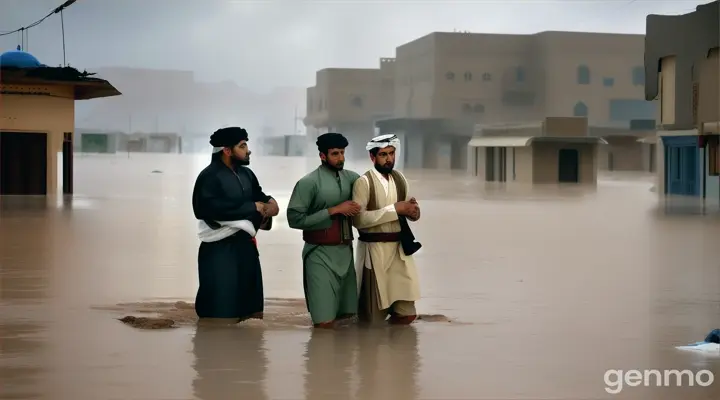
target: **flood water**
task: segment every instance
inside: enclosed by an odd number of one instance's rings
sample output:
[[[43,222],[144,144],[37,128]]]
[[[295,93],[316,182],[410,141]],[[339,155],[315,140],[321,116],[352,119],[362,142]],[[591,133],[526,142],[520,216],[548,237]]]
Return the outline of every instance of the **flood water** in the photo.
[[[373,399],[720,399],[720,381],[708,387],[624,387],[617,395],[608,394],[604,380],[605,370],[683,369],[712,371],[720,379],[720,359],[679,352],[673,347],[701,340],[712,328],[720,328],[720,262],[718,250],[720,223],[715,216],[695,213],[667,213],[659,204],[648,177],[620,176],[602,179],[596,190],[567,187],[505,189],[479,183],[469,176],[407,170],[412,192],[418,199],[424,214],[413,230],[424,248],[416,255],[423,298],[417,305],[422,314],[445,314],[452,322],[418,322],[409,327],[311,332],[302,299],[301,233],[287,228],[283,210],[295,181],[315,162],[292,158],[254,157],[252,166],[266,191],[277,198],[282,209],[273,229],[258,236],[268,307],[266,322],[255,321],[228,328],[196,328],[187,302],[193,301],[197,285],[197,237],[189,199],[196,174],[210,159],[205,155],[77,155],[75,159],[75,196],[72,201],[50,200],[46,208],[28,200],[0,199],[0,399],[136,400],[185,399]],[[179,329],[139,331],[116,320],[125,315],[140,315],[153,310],[180,321]],[[362,173],[370,163],[358,162],[347,164]]]

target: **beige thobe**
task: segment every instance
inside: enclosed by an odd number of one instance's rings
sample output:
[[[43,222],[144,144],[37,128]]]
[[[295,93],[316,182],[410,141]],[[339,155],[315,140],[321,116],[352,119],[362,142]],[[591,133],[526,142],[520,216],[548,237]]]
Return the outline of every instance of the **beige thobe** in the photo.
[[[366,243],[358,240],[356,259],[356,267],[359,277],[363,276],[362,272],[364,268],[373,270],[377,286],[378,310],[387,310],[392,307],[395,312],[401,315],[415,315],[414,302],[420,298],[420,293],[416,267],[412,256],[405,255],[399,242],[379,243]],[[400,226],[394,204],[398,201],[396,186],[391,175],[388,179],[372,168],[372,178],[375,182],[375,190],[377,210],[371,211],[366,210],[369,198],[369,187],[367,175],[362,175],[355,183],[353,189],[353,200],[360,205],[361,211],[354,219],[354,225],[359,232],[378,233],[400,232]],[[410,192],[406,179],[405,184]]]

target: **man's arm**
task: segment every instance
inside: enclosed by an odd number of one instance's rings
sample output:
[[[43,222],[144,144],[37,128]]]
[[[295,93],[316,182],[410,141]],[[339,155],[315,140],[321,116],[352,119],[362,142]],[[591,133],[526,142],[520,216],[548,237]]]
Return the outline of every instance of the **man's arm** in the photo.
[[[420,208],[415,198],[409,195],[410,189],[409,183],[403,174],[402,176],[401,174],[401,179],[403,179],[405,185],[406,191],[406,198],[405,200],[410,202],[414,204],[416,207],[416,214],[414,215],[408,215],[407,218],[409,221],[414,222],[418,221],[420,218]]]
[[[193,192],[192,203],[195,216],[198,220],[225,221],[232,221],[250,219],[257,210],[255,202],[251,201],[240,203],[229,199],[221,189],[219,179],[215,176],[201,173],[197,178]]]
[[[311,213],[309,212],[312,201],[317,194],[317,188],[314,181],[302,177],[296,184],[293,189],[287,208],[287,218],[290,228],[302,230],[311,229],[315,226],[331,219],[330,211],[326,209]]]
[[[389,205],[378,210],[371,211],[367,211],[366,208],[369,201],[369,184],[367,176],[362,176],[356,180],[353,186],[353,195],[352,200],[359,204],[361,208],[360,212],[353,219],[353,225],[358,229],[364,229],[374,227],[386,223],[398,220],[398,215],[394,205]]]
[[[253,201],[268,204],[271,206],[266,208],[267,213],[266,214],[267,217],[273,217],[279,214],[279,207],[275,199],[271,196],[263,192],[262,188],[257,177],[253,171],[249,169],[246,170],[250,173],[252,183]]]

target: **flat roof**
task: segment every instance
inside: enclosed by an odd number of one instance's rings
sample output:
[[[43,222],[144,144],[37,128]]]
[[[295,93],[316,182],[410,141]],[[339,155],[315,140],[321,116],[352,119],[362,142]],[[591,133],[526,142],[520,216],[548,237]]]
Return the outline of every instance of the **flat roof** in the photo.
[[[74,100],[80,100],[117,96],[123,94],[106,80],[90,77],[90,74],[82,73],[75,69],[70,67],[40,67],[38,68],[2,68],[0,75],[0,83],[4,84],[27,85],[46,85],[71,86],[74,88]]]
[[[607,141],[599,137],[558,137],[536,136],[484,136],[471,138],[467,146],[474,147],[526,147],[530,145],[534,142],[552,142],[575,143],[608,144]]]

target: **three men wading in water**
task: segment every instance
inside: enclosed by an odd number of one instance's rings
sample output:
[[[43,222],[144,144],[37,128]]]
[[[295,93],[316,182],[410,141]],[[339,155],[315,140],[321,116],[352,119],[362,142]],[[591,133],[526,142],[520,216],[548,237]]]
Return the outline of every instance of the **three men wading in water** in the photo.
[[[393,168],[400,141],[393,135],[383,135],[371,140],[366,147],[374,166],[362,176],[344,168],[347,139],[340,133],[325,133],[316,140],[321,164],[295,184],[286,210],[289,227],[303,231],[304,248],[302,252],[303,284],[307,308],[315,328],[334,328],[358,318],[365,323],[389,322],[393,324],[411,324],[417,317],[414,303],[419,299],[419,286],[412,254],[420,248],[406,222],[420,219],[420,206],[409,194],[409,185],[403,174]],[[258,250],[253,240],[260,229],[270,229],[272,218],[279,213],[277,202],[263,191],[254,173],[249,168],[248,132],[240,128],[222,128],[210,138],[214,148],[213,161],[198,175],[193,195],[193,209],[199,224],[201,243],[198,256],[199,287],[195,307],[201,322],[218,319],[233,323],[250,318],[263,318],[263,285]],[[353,226],[359,231],[357,255],[353,254]]]

